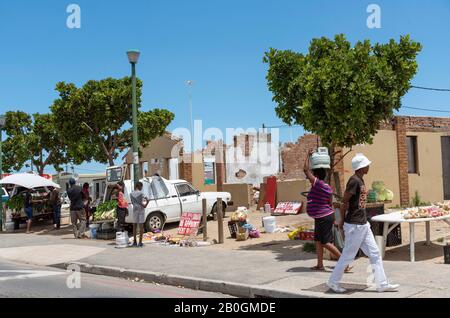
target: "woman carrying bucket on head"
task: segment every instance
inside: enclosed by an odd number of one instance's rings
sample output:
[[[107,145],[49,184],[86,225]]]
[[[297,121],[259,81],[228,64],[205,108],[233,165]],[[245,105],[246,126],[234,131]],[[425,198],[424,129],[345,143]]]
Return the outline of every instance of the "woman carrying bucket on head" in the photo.
[[[315,235],[317,258],[317,265],[311,270],[320,271],[326,271],[323,262],[323,247],[332,253],[338,260],[341,256],[340,252],[334,245],[333,225],[335,226],[335,213],[332,205],[333,201],[333,191],[330,185],[325,182],[330,166],[331,161],[326,148],[319,148],[318,152],[310,150],[305,161],[304,172],[307,178],[311,183],[311,189],[307,197],[307,214],[315,220]],[[316,154],[312,164],[310,159],[313,154]],[[352,268],[347,265],[346,272],[350,272]]]

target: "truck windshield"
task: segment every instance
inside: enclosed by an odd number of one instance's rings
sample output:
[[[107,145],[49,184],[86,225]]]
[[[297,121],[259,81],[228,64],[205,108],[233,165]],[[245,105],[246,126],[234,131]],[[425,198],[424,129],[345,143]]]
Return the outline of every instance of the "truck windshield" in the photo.
[[[154,200],[158,199],[167,198],[169,193],[169,192],[165,184],[163,179],[160,177],[153,177],[151,178],[151,182],[150,193],[149,198]]]

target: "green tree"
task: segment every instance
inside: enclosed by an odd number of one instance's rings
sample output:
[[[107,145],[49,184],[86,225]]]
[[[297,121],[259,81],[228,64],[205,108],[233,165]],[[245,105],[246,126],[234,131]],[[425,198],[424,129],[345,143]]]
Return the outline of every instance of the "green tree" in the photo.
[[[265,55],[264,60],[269,66],[267,77],[269,90],[273,93],[273,101],[277,103],[276,114],[288,125],[300,124],[308,131],[319,135],[323,143],[330,147],[334,159],[336,147],[351,147],[358,144],[371,144],[381,122],[392,119],[395,110],[400,110],[401,100],[411,87],[410,81],[415,76],[418,67],[416,57],[423,47],[419,43],[412,41],[409,36],[401,36],[399,43],[392,39],[386,44],[371,45],[369,40],[357,42],[353,47],[343,34],[339,34],[332,40],[324,37],[312,40],[308,54],[297,53],[289,50],[270,49]]]
[[[93,160],[114,166],[114,161],[122,150],[132,146],[132,131],[129,125],[132,121],[131,86],[131,78],[126,77],[122,79],[109,78],[98,81],[91,80],[80,88],[71,83],[59,82],[56,87],[60,97],[53,103],[51,109],[56,118],[57,127],[62,133],[64,142],[67,146],[68,154],[78,160],[87,161]],[[156,137],[162,135],[174,118],[174,114],[167,110],[161,109],[144,112],[139,110],[138,117],[139,140],[141,145],[145,146]],[[141,99],[142,81],[137,80],[137,96],[138,110],[141,106]]]
[[[4,163],[5,171],[10,172],[14,170],[17,171],[23,168],[29,160],[36,168],[39,174],[43,174],[46,167],[50,165],[54,167],[57,171],[60,170],[60,165],[67,163],[69,160],[65,151],[65,147],[55,126],[55,118],[50,114],[36,114],[30,115],[22,111],[6,112],[7,123],[5,129],[7,137],[4,143]]]

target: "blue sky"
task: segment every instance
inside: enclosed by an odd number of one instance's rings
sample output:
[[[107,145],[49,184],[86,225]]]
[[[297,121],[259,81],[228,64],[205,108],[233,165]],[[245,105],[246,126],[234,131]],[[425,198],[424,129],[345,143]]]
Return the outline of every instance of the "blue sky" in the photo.
[[[352,42],[368,38],[375,42],[383,42],[407,33],[425,46],[419,57],[419,73],[412,83],[425,86],[450,88],[450,37],[448,33],[450,26],[450,0],[417,1],[301,0],[190,0],[141,0],[129,1],[107,0],[42,0],[38,1],[18,0],[12,1],[0,0],[0,36],[2,47],[0,51],[0,112],[19,109],[30,112],[46,112],[56,96],[54,86],[59,81],[73,82],[80,86],[89,79],[127,76],[130,71],[125,53],[128,48],[140,48],[142,54],[138,67],[138,75],[144,82],[143,101],[144,109],[163,106],[177,115],[170,128],[189,127],[188,96],[185,81],[191,79],[196,81],[193,93],[194,118],[203,120],[204,127],[261,127],[262,123],[269,125],[282,124],[274,112],[274,106],[265,79],[267,66],[261,62],[264,52],[271,47],[306,52],[311,38],[323,36],[333,37],[336,33],[344,33]],[[450,110],[450,94],[412,90],[404,99],[404,106]],[[367,29],[367,6],[372,3],[380,5],[382,12],[382,29]],[[74,2],[81,7],[81,29],[68,29],[66,7]],[[84,165],[77,171],[103,170],[103,166],[93,163]],[[428,115],[443,115],[436,113],[403,109],[401,114]],[[283,129],[281,135],[283,142],[291,139],[290,129]],[[296,127],[292,132],[294,140],[304,132]]]

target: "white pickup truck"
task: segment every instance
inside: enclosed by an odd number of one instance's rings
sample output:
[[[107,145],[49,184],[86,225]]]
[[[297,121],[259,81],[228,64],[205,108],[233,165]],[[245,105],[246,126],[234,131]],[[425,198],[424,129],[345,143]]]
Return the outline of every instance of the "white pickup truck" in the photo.
[[[194,186],[183,180],[167,180],[159,176],[155,176],[141,179],[143,185],[143,192],[150,202],[145,211],[146,215],[145,231],[151,231],[163,229],[164,224],[169,223],[179,222],[182,212],[202,213],[202,200],[207,199],[207,211],[211,214],[217,211],[216,203],[218,198],[221,198],[223,203],[223,214],[227,207],[233,205],[231,198],[231,194],[226,192],[201,192],[194,188]],[[124,193],[127,201],[131,203],[130,194],[133,190],[133,185],[131,180],[125,180],[125,189]],[[133,223],[134,220],[132,210],[132,206],[130,203],[129,208],[130,213],[126,220],[127,223]],[[105,201],[109,200],[111,196],[111,188],[105,194]]]

